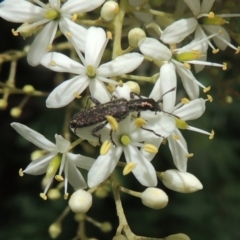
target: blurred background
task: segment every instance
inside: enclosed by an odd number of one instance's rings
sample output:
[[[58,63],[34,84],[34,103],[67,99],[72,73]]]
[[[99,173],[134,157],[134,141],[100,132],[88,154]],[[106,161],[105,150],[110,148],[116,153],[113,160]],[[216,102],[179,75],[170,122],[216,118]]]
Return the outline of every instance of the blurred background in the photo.
[[[126,216],[132,231],[138,235],[153,237],[163,237],[176,233],[185,233],[193,240],[211,239],[216,240],[240,240],[240,108],[240,55],[235,55],[232,49],[228,48],[213,56],[209,51],[209,61],[220,63],[227,62],[228,68],[225,72],[221,69],[207,67],[195,76],[206,86],[211,85],[212,103],[207,102],[206,113],[199,119],[188,124],[208,131],[215,130],[215,139],[209,140],[207,136],[188,131],[182,132],[187,141],[189,152],[194,153],[194,157],[189,159],[188,171],[196,176],[202,183],[204,187],[201,191],[191,194],[181,194],[167,189],[159,182],[158,187],[162,188],[169,196],[169,203],[167,207],[161,210],[153,210],[144,206],[139,199],[129,196],[124,193],[121,194]],[[24,106],[20,118],[14,118],[9,114],[12,108],[18,106],[25,96],[21,94],[14,94],[9,97],[7,109],[0,110],[0,187],[1,196],[0,239],[17,240],[30,239],[34,240],[51,239],[48,233],[48,228],[60,215],[68,203],[62,197],[56,200],[43,200],[38,196],[42,189],[41,184],[43,176],[25,175],[22,179],[18,174],[19,169],[24,168],[29,164],[31,153],[37,149],[34,145],[24,139],[10,127],[10,123],[16,121],[24,124],[42,134],[51,141],[55,142],[54,133],[62,134],[62,125],[66,115],[66,109],[49,109],[45,107],[45,97],[31,97]],[[108,233],[103,233],[90,223],[86,222],[86,232],[89,237],[107,240],[113,237],[118,224],[113,197],[111,191],[102,200],[94,195],[93,206],[88,212],[88,216],[99,222],[110,221],[114,230]],[[41,66],[30,67],[27,62],[25,56],[17,62],[16,87],[21,88],[28,83],[38,90],[48,93],[55,87],[56,73],[50,71]],[[32,43],[32,38],[24,40],[20,37],[13,37],[11,29],[16,29],[20,25],[7,22],[0,18],[0,55],[11,50],[22,50],[24,46]],[[174,167],[171,155],[167,145],[163,145],[153,161],[157,171],[163,171]],[[62,233],[58,236],[59,240],[73,239],[79,226],[74,219],[74,214],[70,213],[62,222]],[[144,191],[143,187],[130,175],[123,178],[120,170],[117,174],[122,185],[137,191]],[[99,149],[95,149],[85,142],[73,151],[85,154],[91,152],[92,156],[97,156]],[[10,69],[10,62],[5,62],[1,64],[0,81],[6,82]],[[229,30],[240,33],[240,19],[236,18],[230,21]],[[144,92],[142,87],[142,95],[148,95],[151,90],[151,85],[144,85]],[[236,34],[232,42],[236,46],[240,45],[239,39],[240,35]],[[159,68],[147,66],[149,72],[157,72]],[[166,11],[170,12],[173,6],[165,4]],[[237,4],[239,1],[223,1],[226,3]],[[221,1],[217,1],[217,6],[220,10]],[[71,138],[73,142],[76,138],[72,133]],[[179,91],[182,84],[179,80]],[[66,73],[64,79],[69,78]]]

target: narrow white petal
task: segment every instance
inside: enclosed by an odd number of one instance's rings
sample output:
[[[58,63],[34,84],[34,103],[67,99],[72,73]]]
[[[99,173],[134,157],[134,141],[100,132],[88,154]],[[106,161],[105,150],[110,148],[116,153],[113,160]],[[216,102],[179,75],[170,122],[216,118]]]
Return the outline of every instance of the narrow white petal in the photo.
[[[138,149],[139,148],[129,145],[126,147],[124,147],[124,152],[126,160],[128,163],[131,162],[136,163],[136,167],[132,171],[134,175],[140,183],[144,186],[148,186],[148,187],[157,185],[157,181],[156,172],[150,161],[145,158],[144,157]]]
[[[102,103],[109,102],[110,98],[111,98],[109,92],[108,92],[106,87],[103,82],[99,81],[97,78],[94,80],[88,80],[90,81],[89,88],[90,92],[93,97],[97,98],[98,101]]]
[[[109,77],[116,76],[127,73],[131,72],[137,68],[142,62],[144,58],[141,54],[137,53],[129,53],[118,57],[111,61],[100,66],[97,71],[97,75],[99,75],[105,77]]]
[[[89,84],[89,80],[88,77],[84,76],[77,76],[69,80],[67,80],[62,83],[51,92],[48,97],[46,101],[46,106],[49,108],[57,108],[65,106],[71,102],[75,97],[75,93],[80,94],[82,93]]]
[[[56,145],[51,142],[47,139],[41,134],[35,131],[24,125],[19,123],[14,122],[10,124],[20,135],[26,139],[40,148],[45,150],[51,152],[57,151]]]
[[[26,22],[31,23],[37,21],[44,18],[44,13],[45,15],[46,10],[31,3],[27,1],[23,0],[6,0],[1,3],[0,8],[0,17],[8,21],[13,22],[21,23]]]
[[[35,66],[39,64],[41,59],[49,50],[49,45],[50,47],[55,36],[58,26],[58,22],[56,21],[52,21],[48,23],[47,23],[41,31],[36,37],[31,45],[31,46],[28,53],[27,58],[28,63],[32,66]]]
[[[58,151],[58,152],[63,153],[65,153],[68,149],[70,145],[70,142],[65,139],[60,135],[55,134],[56,144]]]
[[[49,0],[49,2],[52,7],[53,8],[59,10],[60,10],[60,0]]]
[[[149,96],[149,98],[152,98],[156,101],[158,101],[160,98],[162,94],[161,88],[160,77],[159,77],[157,81],[155,83],[151,92]]]
[[[59,23],[59,27],[64,35],[65,35],[67,39],[71,42],[73,41],[73,45],[77,47],[80,51],[84,52],[85,48],[85,40],[87,32],[87,29],[86,29],[80,25],[79,25],[67,18],[64,18],[64,17],[60,19]],[[71,35],[69,38],[69,34]]]
[[[188,160],[186,156],[187,153],[183,149],[177,142],[177,141],[173,139],[172,136],[169,136],[168,138],[168,142],[169,146],[173,159],[174,163],[178,170],[185,172],[186,172],[187,168],[187,160]],[[187,144],[181,133],[177,128],[174,132],[180,139],[178,141],[180,141],[183,146],[187,149]]]
[[[85,54],[86,66],[92,65],[96,70],[101,60],[101,59],[106,46],[106,34],[104,30],[102,28],[90,27],[87,32],[85,48]]]
[[[197,17],[199,15],[200,11],[200,1],[198,0],[184,0],[184,1],[188,6],[192,12],[195,17]]]
[[[35,175],[40,175],[46,172],[47,169],[51,160],[55,157],[57,153],[56,152],[52,152],[47,154],[46,155],[39,158],[31,162],[23,172],[28,174]]]
[[[100,6],[105,0],[73,0],[69,0],[62,6],[61,11],[65,13],[71,14],[79,12],[88,12],[93,10]]]
[[[199,65],[195,64],[194,67],[196,73],[198,73],[203,70],[205,66],[203,65]],[[198,59],[200,61],[206,62],[207,60],[207,53],[206,51],[205,55]]]
[[[159,98],[165,93],[175,87],[177,87],[177,82],[175,66],[171,62],[163,65],[160,70],[160,80],[161,90],[161,94],[159,97]],[[173,107],[174,108],[176,100],[176,90],[174,91],[172,91],[166,94],[162,97],[163,101],[163,110],[167,112],[172,112]]]
[[[108,178],[115,168],[120,157],[122,153],[122,148],[118,146],[117,148],[112,147],[107,154],[103,156],[101,155],[98,157],[92,166],[89,172],[88,173],[88,178],[87,182],[89,187],[91,188],[96,186],[100,184]]]
[[[67,157],[69,160],[70,161],[75,165],[80,168],[82,168],[88,170],[89,170],[95,161],[95,159],[78,154],[67,153]]]
[[[85,67],[81,64],[71,59],[65,55],[60,53],[55,52],[52,52],[45,54],[40,63],[47,68],[54,71],[59,72],[65,72],[79,74],[83,74],[86,72]]]
[[[68,166],[68,175],[67,173],[68,178],[68,182],[72,185],[75,190],[82,189],[86,188],[87,186],[86,182],[83,177],[81,173],[77,168],[72,162],[69,161],[67,162]]]
[[[187,104],[185,104],[181,107],[173,112],[176,115],[182,119],[186,121],[191,120],[193,120],[199,118],[204,113],[206,108],[205,103],[207,101],[203,100],[205,99],[199,98],[192,101],[191,101]]]
[[[187,19],[182,19],[175,22],[169,26],[164,30],[162,34],[161,39],[164,43],[171,44],[175,44],[180,42],[189,35],[195,30],[198,24],[197,20],[194,18],[191,18]]]
[[[171,59],[172,55],[171,51],[164,45],[157,40],[152,38],[143,38],[139,43],[139,48],[142,53],[147,56],[156,60],[158,60],[167,61]]]
[[[213,4],[214,4],[215,0],[203,0],[201,6],[200,12],[201,14],[205,13],[209,13],[212,8]]]

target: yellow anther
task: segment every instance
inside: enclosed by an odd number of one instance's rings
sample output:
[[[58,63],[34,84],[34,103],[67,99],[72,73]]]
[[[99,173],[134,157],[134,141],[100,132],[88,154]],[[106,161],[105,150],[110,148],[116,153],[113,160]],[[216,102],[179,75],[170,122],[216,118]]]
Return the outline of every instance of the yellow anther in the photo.
[[[223,67],[222,68],[223,70],[227,70],[227,63],[225,62],[223,62]]]
[[[43,193],[40,193],[40,197],[44,200],[47,200],[47,196]]]
[[[172,138],[177,141],[177,140],[181,139],[176,135],[172,135]]]
[[[212,52],[214,54],[218,53],[219,51],[219,49],[213,49]]]
[[[130,140],[129,136],[125,135],[122,135],[120,139],[121,143],[126,146],[130,144],[131,142],[131,138]]]
[[[102,145],[100,149],[100,155],[106,155],[110,149],[112,145],[111,141],[107,140],[102,144]]]
[[[51,44],[47,46],[46,51],[50,51],[52,49],[52,45]]]
[[[190,64],[185,62],[185,63],[182,64],[184,65],[186,69],[191,69],[191,65]]]
[[[67,200],[69,196],[69,193],[65,193],[64,195],[64,199]]]
[[[211,95],[207,95],[208,100],[211,102],[213,102],[213,99]]]
[[[73,14],[71,19],[72,21],[76,21],[78,16],[76,13],[74,14]]]
[[[240,50],[240,46],[238,46],[236,51],[235,54],[239,54]]]
[[[80,95],[79,95],[76,91],[74,94],[75,98],[79,99],[83,97]]]
[[[60,182],[64,181],[64,179],[61,175],[57,175],[56,174],[55,179]]]
[[[22,177],[24,176],[24,174],[22,169],[23,168],[19,169],[19,176]]]
[[[72,34],[69,30],[66,34],[66,35],[68,38],[72,37]]]
[[[106,115],[105,117],[110,125],[112,130],[115,131],[118,129],[118,123],[116,119],[110,115]]]
[[[58,156],[60,155],[58,155],[54,157],[49,164],[47,169],[46,172],[46,177],[51,177],[55,175],[60,165],[61,161],[60,157]]]
[[[212,86],[208,86],[208,87],[203,89],[204,94],[205,93],[209,91],[210,91],[211,87]]]
[[[187,129],[188,128],[188,124],[183,120],[178,118],[175,118],[176,123],[176,127],[180,129]]]
[[[187,158],[190,158],[194,156],[194,154],[193,153],[190,153],[185,155]]]
[[[123,87],[123,81],[121,79],[118,83],[118,86]]]
[[[213,12],[209,12],[208,17],[209,19],[213,19],[215,15]]]
[[[150,144],[146,144],[143,146],[143,150],[150,153],[154,153],[154,154],[158,152],[158,150],[154,145]]]
[[[147,122],[145,119],[141,118],[137,118],[134,122],[135,125],[140,128],[140,127],[144,126]]]
[[[210,140],[214,138],[215,133],[214,130],[212,130],[210,135],[209,138]]]
[[[13,29],[11,30],[13,35],[16,36],[20,35],[19,34],[18,32]]]
[[[131,162],[127,163],[128,164],[124,167],[123,171],[123,174],[124,176],[132,172],[132,171],[136,166],[137,164],[133,162]]]
[[[94,67],[90,65],[89,66],[88,65],[86,69],[87,71],[86,70],[87,74],[90,78],[94,78],[96,76],[96,72]]]
[[[50,64],[52,66],[56,66],[57,65],[55,61],[51,61]]]
[[[234,101],[233,100],[232,96],[229,95],[225,97],[225,99],[226,103],[230,104]]]
[[[110,31],[107,31],[107,38],[112,40],[113,39],[112,34]]]
[[[33,86],[31,85],[26,85],[23,87],[23,91],[26,93],[33,93],[35,90]]]
[[[181,101],[182,103],[187,104],[191,101],[190,100],[186,98],[182,98]]]

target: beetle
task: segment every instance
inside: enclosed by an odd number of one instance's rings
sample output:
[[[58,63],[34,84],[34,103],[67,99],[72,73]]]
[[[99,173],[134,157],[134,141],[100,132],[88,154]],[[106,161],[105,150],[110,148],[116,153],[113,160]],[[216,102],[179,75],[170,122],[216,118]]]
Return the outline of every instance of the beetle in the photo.
[[[139,95],[133,92],[130,92],[131,99],[129,101],[124,98],[117,98],[114,95],[112,100],[106,103],[101,104],[97,99],[91,96],[87,100],[85,109],[81,110],[72,117],[70,121],[70,128],[74,130],[75,135],[76,133],[76,128],[82,128],[87,127],[99,124],[91,130],[92,135],[98,138],[100,145],[101,143],[101,135],[96,133],[99,131],[108,123],[105,116],[109,115],[115,118],[117,122],[119,122],[128,116],[132,112],[138,112],[138,116],[140,116],[140,112],[143,111],[164,112],[161,108],[159,104],[165,94],[175,90],[175,87],[168,91],[163,94],[161,98],[157,101],[151,98],[143,98]],[[95,106],[86,109],[88,103],[90,99],[95,105]],[[163,137],[152,130],[144,128],[142,126],[142,129],[153,132],[156,136]],[[112,134],[112,129],[110,133],[112,142],[113,142],[111,134]],[[134,100],[134,96],[138,96],[138,98]]]

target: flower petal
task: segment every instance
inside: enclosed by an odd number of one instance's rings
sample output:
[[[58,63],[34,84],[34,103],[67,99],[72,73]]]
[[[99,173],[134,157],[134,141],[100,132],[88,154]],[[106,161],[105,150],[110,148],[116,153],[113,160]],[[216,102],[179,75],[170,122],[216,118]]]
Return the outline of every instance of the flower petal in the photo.
[[[169,26],[164,30],[160,39],[165,43],[170,44],[175,44],[180,42],[189,35],[195,30],[198,24],[197,20],[194,18],[190,18],[188,19],[182,19],[175,22]]]
[[[55,36],[58,26],[58,21],[49,21],[51,22],[47,23],[41,31],[36,37],[31,45],[28,53],[27,58],[28,63],[32,66],[35,66],[39,64],[42,57],[49,51],[49,47],[51,47],[52,42]]]
[[[120,157],[122,152],[122,148],[118,146],[119,147],[114,148],[112,147],[106,155],[100,155],[96,160],[88,173],[88,179],[87,181],[90,188],[94,187],[98,185],[104,181],[108,178],[115,168]]]
[[[46,10],[31,3],[27,1],[23,0],[5,0],[7,1],[3,1],[0,5],[0,17],[8,21],[13,22],[21,23],[26,22],[30,23],[43,19],[46,12]]]
[[[125,147],[124,148],[124,152],[126,160],[128,163],[131,162],[136,163],[136,167],[132,171],[134,175],[140,183],[144,186],[148,186],[148,187],[157,185],[157,181],[156,172],[152,164],[145,158],[144,157],[138,149],[139,148],[129,145]]]
[[[52,8],[59,10],[60,10],[60,3],[61,5],[60,0],[49,0],[49,2]]]
[[[75,97],[75,93],[80,94],[82,93],[89,84],[89,78],[86,76],[77,76],[73,78],[65,81],[55,88],[49,95],[46,101],[46,106],[49,108],[57,108],[65,106],[71,102]]]
[[[200,13],[203,13],[201,14],[205,13],[209,13],[212,8],[213,4],[214,4],[215,0],[203,0],[201,6]]]
[[[50,152],[56,152],[58,151],[55,144],[54,144],[47,139],[41,134],[35,131],[24,125],[19,123],[14,122],[10,124],[20,135],[26,139],[40,148]]]
[[[106,87],[104,83],[100,81],[96,78],[95,80],[90,80],[89,89],[92,96],[96,98],[99,102],[104,103],[109,102],[111,97],[110,96],[109,92],[108,92]]]
[[[69,0],[64,4],[62,5],[61,11],[65,13],[72,14],[79,12],[88,12],[93,10],[100,6],[105,0],[95,0],[91,1],[87,0]]]
[[[68,149],[70,145],[70,142],[65,139],[60,135],[55,134],[56,144],[58,151],[58,152],[63,153],[67,152]]]
[[[125,54],[114,59],[114,60],[107,63],[103,64],[99,67],[96,74],[104,77],[109,77],[116,76],[127,73],[131,72],[137,68],[142,62],[144,59],[144,58],[141,54],[137,53],[127,53],[129,54]]]
[[[147,56],[156,60],[164,61],[168,60],[167,61],[171,59],[172,55],[171,51],[164,45],[157,40],[152,38],[143,38],[139,43],[139,48],[142,53]]]
[[[200,1],[198,0],[184,0],[184,1],[188,6],[192,12],[195,17],[197,17],[199,15],[200,11]]]
[[[88,170],[89,170],[95,161],[95,159],[78,154],[67,153],[67,157],[69,160],[70,161],[75,165],[80,168],[82,168]]]

